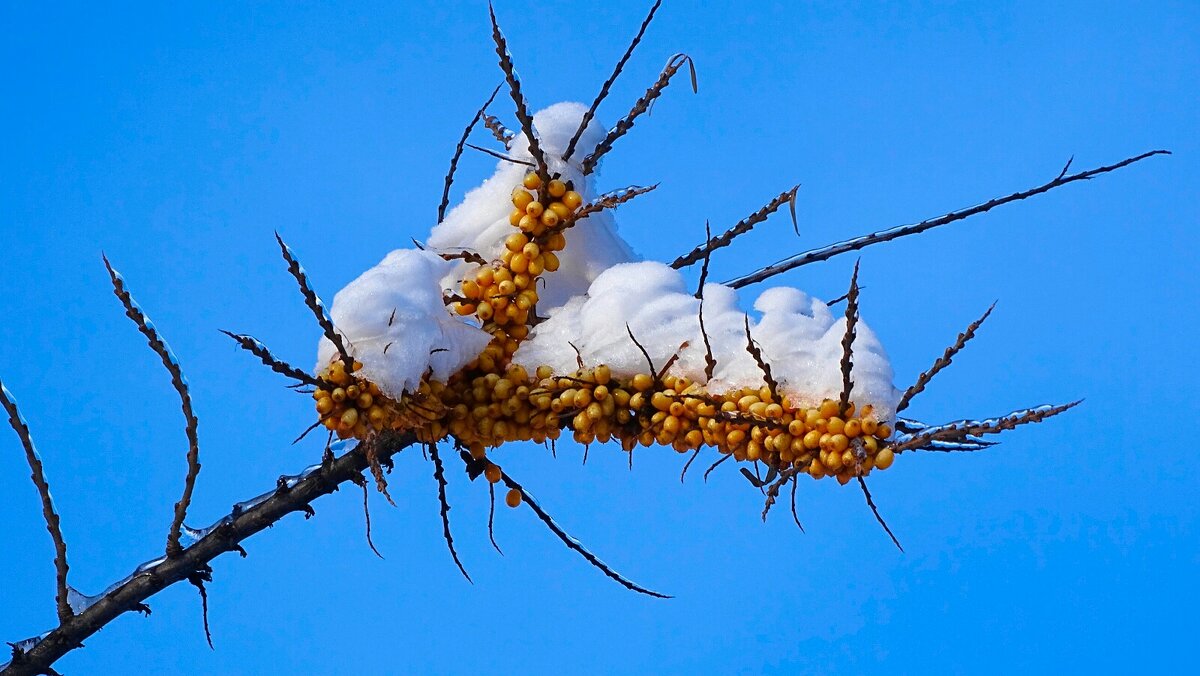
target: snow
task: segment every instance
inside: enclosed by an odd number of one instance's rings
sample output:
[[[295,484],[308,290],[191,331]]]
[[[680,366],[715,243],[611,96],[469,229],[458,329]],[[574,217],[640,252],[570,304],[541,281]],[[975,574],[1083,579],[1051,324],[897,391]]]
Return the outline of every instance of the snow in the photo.
[[[599,275],[585,296],[577,297],[536,327],[515,355],[515,361],[531,371],[543,363],[564,374],[576,370],[576,348],[585,365],[607,364],[616,376],[628,376],[649,371],[645,356],[630,337],[630,332],[646,350],[656,369],[664,367],[675,353],[680,356],[668,372],[705,384],[708,392],[717,393],[766,384],[763,373],[747,349],[746,322],[783,392],[798,405],[814,405],[826,398],[837,399],[843,390],[840,364],[846,319],[800,290],[782,287],[765,290],[753,305],[762,318],[756,319],[739,310],[737,291],[718,284],[705,285],[704,328],[717,364],[711,382],[705,378],[706,351],[699,321],[700,303],[684,285],[683,275],[664,264],[653,262],[619,264]],[[852,401],[872,404],[882,420],[891,418],[900,393],[892,384],[892,368],[882,345],[866,323],[859,320],[853,345]]]
[[[466,196],[429,235],[428,244],[433,249],[446,252],[466,249],[480,254],[489,260],[498,258],[502,252],[504,239],[515,232],[508,219],[512,210],[511,193],[531,167],[499,160],[494,174]],[[603,211],[581,220],[565,232],[568,247],[558,254],[561,266],[557,272],[544,274],[545,286],[539,286],[539,311],[543,313],[564,304],[572,297],[584,293],[599,274],[615,264],[632,261],[638,258],[619,235],[611,211]],[[534,114],[534,126],[551,174],[560,174],[563,181],[571,181],[587,203],[596,197],[595,174],[584,177],[580,165],[585,156],[605,137],[606,131],[595,119],[591,121],[570,160],[565,163],[560,160],[587,107],[578,103],[558,103]],[[520,132],[511,142],[510,157],[531,163],[527,137]],[[453,288],[475,265],[461,263],[441,282],[444,288]]]
[[[512,192],[530,168],[500,159],[492,176],[467,194],[427,238],[430,251],[397,250],[337,295],[331,314],[336,327],[347,337],[354,356],[365,365],[362,373],[392,397],[413,389],[427,373],[442,381],[477,356],[488,343],[488,335],[444,306],[441,293],[453,290],[477,265],[460,261],[446,262],[431,252],[473,251],[490,260],[499,259],[505,238],[515,231],[509,222]],[[661,263],[640,261],[618,234],[611,210],[590,216],[566,231],[567,243],[558,272],[545,273],[539,286],[538,314],[549,319],[535,327],[514,358],[530,371],[543,364],[565,373],[577,369],[576,348],[586,365],[608,364],[615,374],[629,376],[650,370],[645,357],[630,338],[626,326],[646,349],[657,370],[678,353],[672,372],[705,383],[705,349],[699,321],[700,302],[685,285],[682,274]],[[798,405],[812,405],[841,395],[840,359],[846,319],[798,289],[770,288],[759,294],[749,321],[752,334],[783,390]],[[704,325],[717,366],[706,387],[711,393],[763,385],[763,374],[747,350],[746,317],[735,290],[709,283],[704,292]],[[595,176],[583,176],[580,164],[607,132],[593,119],[568,163],[560,159],[587,107],[579,103],[558,103],[535,114],[534,124],[551,173],[571,181],[587,202],[596,197]],[[891,365],[879,340],[866,323],[859,321],[853,349],[852,400],[873,405],[881,419],[891,418],[901,393],[893,386]],[[530,161],[527,138],[519,133],[509,143],[510,158]],[[328,341],[321,341],[319,370],[337,356]]]
[[[348,351],[364,365],[360,375],[377,384],[387,396],[398,399],[402,393],[414,390],[427,374],[443,382],[480,354],[492,338],[480,329],[453,316],[443,301],[441,281],[453,265],[429,251],[403,249],[392,252],[380,263],[349,284],[336,295],[330,314],[335,327],[346,338]],[[336,348],[326,339],[322,339],[318,352],[318,373],[337,357]]]

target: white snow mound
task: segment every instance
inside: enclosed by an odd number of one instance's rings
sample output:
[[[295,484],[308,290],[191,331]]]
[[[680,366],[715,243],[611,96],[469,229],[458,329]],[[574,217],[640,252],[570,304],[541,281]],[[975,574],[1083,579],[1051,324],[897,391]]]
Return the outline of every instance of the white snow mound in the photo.
[[[364,365],[360,375],[377,384],[388,397],[398,399],[402,393],[414,391],[426,374],[443,382],[480,354],[489,342],[490,336],[482,330],[455,317],[443,303],[441,280],[453,265],[428,251],[402,249],[391,252],[384,260],[349,284],[336,295],[330,313],[334,326],[343,337],[351,354]],[[337,357],[336,348],[324,337],[319,345],[317,371],[322,371]]]
[[[681,273],[658,261],[619,264],[598,275],[585,296],[575,297],[533,330],[513,359],[532,372],[538,365],[548,365],[561,374],[577,369],[577,353],[587,367],[607,363],[616,375],[627,377],[650,370],[645,357],[629,335],[630,331],[646,350],[655,368],[660,369],[676,354],[680,355],[669,372],[705,384],[706,350],[700,324],[700,302],[685,288]],[[761,319],[749,318],[750,332],[783,391],[798,405],[816,405],[824,398],[838,399],[842,389],[840,364],[846,319],[833,314],[825,304],[796,289],[782,287],[765,290],[754,303]],[[705,390],[714,393],[765,385],[764,375],[747,349],[746,329],[747,315],[737,308],[737,291],[718,284],[707,284],[704,293],[704,326],[717,366]],[[852,401],[873,404],[880,419],[891,419],[900,393],[892,384],[893,372],[884,349],[870,327],[859,320],[853,345]]]

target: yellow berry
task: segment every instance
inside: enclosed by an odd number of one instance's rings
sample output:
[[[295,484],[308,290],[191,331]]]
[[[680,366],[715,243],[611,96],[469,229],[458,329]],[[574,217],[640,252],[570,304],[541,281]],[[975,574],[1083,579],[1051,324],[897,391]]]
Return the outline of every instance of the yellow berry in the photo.
[[[573,211],[583,204],[582,196],[578,193],[574,191],[567,191],[562,197],[562,203],[569,209]]]
[[[553,197],[558,198],[563,196],[567,191],[567,187],[565,183],[558,179],[554,179],[549,182],[547,189],[548,193]]]
[[[515,208],[524,211],[529,203],[534,201],[533,195],[527,191],[520,188],[515,188],[512,195],[512,201]]]
[[[875,468],[882,470],[886,470],[893,464],[895,457],[894,453],[890,447],[885,447],[878,452],[874,459]]]
[[[534,172],[530,172],[523,178],[523,185],[530,190],[535,190],[542,186],[542,181],[539,175]]]

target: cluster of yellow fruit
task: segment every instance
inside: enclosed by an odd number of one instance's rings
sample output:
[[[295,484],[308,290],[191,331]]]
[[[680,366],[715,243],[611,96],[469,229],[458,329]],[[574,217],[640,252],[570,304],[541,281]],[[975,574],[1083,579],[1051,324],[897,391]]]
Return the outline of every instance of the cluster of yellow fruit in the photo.
[[[681,453],[709,446],[740,461],[759,461],[772,468],[806,472],[815,478],[834,476],[842,483],[892,465],[895,453],[886,445],[892,429],[875,416],[871,407],[826,400],[815,406],[801,406],[767,387],[722,393],[706,392],[702,384],[669,374],[640,373],[630,378],[616,378],[606,364],[558,375],[545,365],[532,374],[511,359],[530,330],[538,297],[534,284],[539,275],[559,269],[556,252],[566,247],[565,231],[572,223],[584,200],[570,185],[553,178],[542,191],[543,180],[531,172],[514,192],[510,223],[519,230],[508,237],[500,260],[481,267],[465,279],[453,309],[462,316],[474,315],[494,338],[483,353],[445,383],[427,381],[397,402],[382,395],[377,385],[365,381],[336,361],[321,376],[327,385],[314,393],[323,424],[343,438],[364,438],[378,430],[412,431],[420,441],[432,443],[450,436],[468,448],[475,460],[486,460],[489,449],[513,441],[553,442],[567,428],[579,444],[617,440],[628,453],[638,446],[667,445]],[[493,484],[502,480],[500,467],[488,461],[484,476]],[[514,488],[505,499],[510,506],[520,505],[521,495]]]

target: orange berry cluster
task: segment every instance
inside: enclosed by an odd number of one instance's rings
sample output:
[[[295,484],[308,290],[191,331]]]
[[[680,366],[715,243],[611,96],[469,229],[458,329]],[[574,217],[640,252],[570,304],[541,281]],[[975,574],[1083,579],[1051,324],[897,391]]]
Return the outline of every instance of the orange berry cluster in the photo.
[[[571,374],[556,374],[546,365],[532,373],[511,361],[521,342],[528,336],[538,298],[534,283],[539,275],[559,269],[556,253],[566,246],[565,234],[584,200],[570,185],[555,178],[545,183],[533,172],[513,191],[510,223],[518,230],[506,239],[502,257],[465,278],[453,309],[462,316],[474,315],[493,338],[483,353],[445,383],[426,381],[414,392],[395,402],[335,360],[322,377],[332,389],[320,388],[314,395],[323,424],[341,437],[365,438],[375,430],[413,431],[422,442],[435,442],[451,436],[477,460],[486,460],[489,449],[514,441],[553,442],[567,429],[579,444],[617,440],[628,453],[638,446],[666,445],[681,453],[709,446],[740,461],[757,461],[778,469],[792,468],[818,478],[832,476],[842,483],[892,465],[895,453],[886,445],[892,429],[876,417],[871,407],[826,400],[815,406],[801,406],[767,387],[714,394],[682,376],[642,373],[626,378],[614,376],[607,365],[582,368]],[[500,466],[488,462],[483,475],[493,484],[502,480]],[[521,493],[513,488],[505,498],[510,507],[520,505]]]

